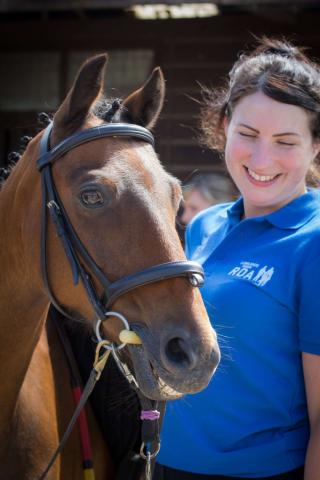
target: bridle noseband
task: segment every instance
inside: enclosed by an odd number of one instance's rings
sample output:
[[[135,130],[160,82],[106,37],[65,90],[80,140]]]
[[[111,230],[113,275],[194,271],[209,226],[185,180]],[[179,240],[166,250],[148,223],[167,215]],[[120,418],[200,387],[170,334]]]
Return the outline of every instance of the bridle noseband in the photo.
[[[128,137],[144,141],[154,146],[154,138],[150,131],[138,125],[121,123],[115,124],[106,124],[85,130],[70,136],[50,150],[50,135],[53,128],[53,122],[46,129],[41,139],[40,146],[40,156],[36,164],[41,174],[42,196],[41,241],[41,265],[44,282],[51,302],[64,316],[71,317],[59,304],[52,292],[48,276],[47,259],[47,211],[49,211],[59,237],[61,241],[72,271],[74,285],[78,285],[80,277],[90,302],[99,320],[103,321],[106,317],[106,313],[110,307],[120,296],[141,286],[176,277],[186,277],[194,287],[200,287],[204,281],[204,273],[202,267],[194,261],[176,261],[159,264],[120,279],[112,283],[92,258],[80,240],[68,217],[53,180],[51,168],[53,163],[69,151],[80,145],[96,139],[107,137]],[[95,277],[103,287],[104,291],[103,298],[100,298],[93,285],[91,275]],[[89,269],[89,273],[85,266]]]

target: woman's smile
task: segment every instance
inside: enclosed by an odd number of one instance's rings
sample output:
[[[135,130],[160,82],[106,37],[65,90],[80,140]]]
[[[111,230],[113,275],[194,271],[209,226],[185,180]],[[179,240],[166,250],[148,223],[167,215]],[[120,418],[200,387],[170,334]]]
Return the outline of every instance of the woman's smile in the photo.
[[[266,174],[259,174],[257,173],[253,170],[248,167],[244,166],[244,168],[247,174],[248,178],[253,184],[254,185],[262,187],[266,187],[274,184],[276,180],[280,177],[281,174],[272,174],[274,175]]]

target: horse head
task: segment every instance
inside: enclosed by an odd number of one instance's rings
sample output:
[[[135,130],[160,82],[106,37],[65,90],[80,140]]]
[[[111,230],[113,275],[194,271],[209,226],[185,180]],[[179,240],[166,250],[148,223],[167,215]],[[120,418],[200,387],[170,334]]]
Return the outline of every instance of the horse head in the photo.
[[[52,130],[42,141],[38,169],[49,166],[52,183],[42,187],[42,202],[45,210],[56,208],[44,228],[46,239],[45,252],[42,252],[42,264],[46,257],[47,286],[40,278],[40,261],[30,266],[41,283],[43,294],[47,293],[48,285],[56,302],[73,317],[93,325],[98,317],[85,287],[79,280],[84,270],[90,289],[98,293],[100,313],[104,306],[119,314],[100,319],[103,335],[112,342],[119,345],[119,332],[124,329],[120,318],[126,317],[131,330],[139,334],[142,344],[126,346],[118,355],[132,370],[142,391],[151,399],[169,399],[201,390],[207,385],[219,361],[219,352],[214,331],[210,323],[199,291],[187,275],[162,273],[161,264],[181,268],[186,259],[175,228],[175,219],[181,196],[180,183],[163,168],[152,146],[148,131],[154,126],[163,106],[165,85],[161,70],[157,67],[143,86],[131,94],[121,103],[109,103],[101,97],[107,55],[97,55],[84,64],[65,100],[55,114]],[[149,272],[155,265],[161,268],[151,282],[143,281],[105,302],[106,286],[102,278],[107,278],[111,284],[125,278],[127,282],[139,272]],[[40,234],[39,210],[40,190],[31,203],[29,211],[28,244],[35,254],[40,244],[34,240],[35,233]],[[68,245],[58,238],[70,235],[70,229],[74,235],[70,244],[79,241],[87,253],[75,261],[78,252],[68,252]],[[39,137],[28,147],[34,158],[39,158]],[[93,131],[97,134],[85,141],[77,141]],[[61,200],[61,206],[54,205],[52,194]],[[107,132],[106,125],[115,129],[101,137],[99,131]],[[62,207],[63,222],[57,226]],[[55,156],[54,162],[48,155],[49,149]],[[43,194],[46,189],[49,197],[44,201]],[[66,148],[72,137],[72,148]],[[137,132],[132,134],[133,125]]]

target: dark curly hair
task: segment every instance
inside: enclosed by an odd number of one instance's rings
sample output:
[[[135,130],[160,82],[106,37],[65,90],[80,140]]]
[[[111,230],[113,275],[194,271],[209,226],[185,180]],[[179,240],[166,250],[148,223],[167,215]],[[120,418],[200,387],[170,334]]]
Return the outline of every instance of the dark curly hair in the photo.
[[[203,101],[200,120],[202,133],[201,140],[207,146],[214,149],[223,154],[226,139],[224,133],[223,122],[225,118],[231,118],[234,108],[243,97],[260,91],[276,101],[301,107],[310,112],[310,130],[314,140],[320,140],[320,67],[304,54],[304,49],[293,45],[286,40],[262,37],[257,47],[251,52],[242,54],[232,68],[225,86],[219,89],[213,89],[203,88]],[[320,184],[319,155],[310,169],[307,180],[309,184]]]

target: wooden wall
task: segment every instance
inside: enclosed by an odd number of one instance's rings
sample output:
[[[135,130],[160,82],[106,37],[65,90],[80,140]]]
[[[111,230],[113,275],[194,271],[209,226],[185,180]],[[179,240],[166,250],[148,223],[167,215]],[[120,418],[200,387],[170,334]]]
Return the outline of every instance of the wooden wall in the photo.
[[[223,167],[216,154],[198,146],[197,131],[199,106],[192,98],[199,99],[199,84],[218,86],[236,58],[239,51],[252,44],[254,35],[284,35],[295,40],[297,44],[310,46],[312,55],[320,57],[320,7],[310,11],[298,11],[289,13],[281,9],[271,8],[257,14],[227,14],[208,19],[186,20],[140,21],[125,16],[93,18],[38,18],[14,19],[3,21],[0,15],[0,52],[67,52],[71,50],[100,50],[138,48],[148,48],[154,50],[154,64],[162,67],[167,83],[167,93],[165,107],[156,130],[157,146],[161,159],[168,169],[182,179],[195,167],[203,171],[220,171]],[[5,154],[11,149],[16,148],[19,136],[26,133],[33,133],[37,127],[35,116],[36,112],[25,111],[17,112],[1,112],[0,113],[1,148],[3,155],[1,161],[5,162]],[[62,80],[59,87],[59,94],[62,100],[66,87]]]

